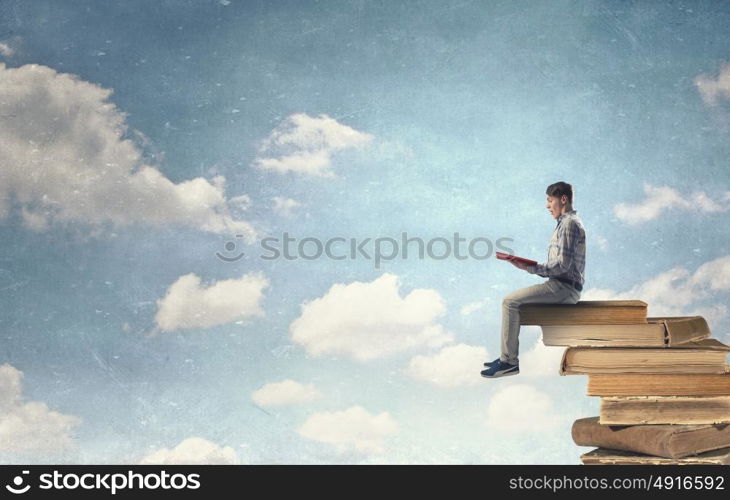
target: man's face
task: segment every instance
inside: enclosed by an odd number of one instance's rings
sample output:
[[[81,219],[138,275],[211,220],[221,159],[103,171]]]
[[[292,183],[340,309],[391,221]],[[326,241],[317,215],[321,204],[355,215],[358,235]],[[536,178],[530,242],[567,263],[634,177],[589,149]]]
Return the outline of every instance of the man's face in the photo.
[[[564,196],[562,197],[555,197],[548,195],[547,198],[547,207],[551,214],[555,219],[559,218],[562,213],[562,207],[566,204],[563,202],[561,202],[561,198],[568,198]]]

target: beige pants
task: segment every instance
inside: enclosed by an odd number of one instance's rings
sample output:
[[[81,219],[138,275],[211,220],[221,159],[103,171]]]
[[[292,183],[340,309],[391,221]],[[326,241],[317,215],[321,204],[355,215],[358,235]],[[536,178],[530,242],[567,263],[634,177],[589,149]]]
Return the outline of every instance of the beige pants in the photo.
[[[502,305],[501,354],[500,359],[504,362],[518,365],[520,319],[519,314],[519,305],[530,303],[545,303],[574,304],[579,301],[581,292],[569,285],[554,279],[548,279],[546,282],[536,285],[516,290],[504,297]]]

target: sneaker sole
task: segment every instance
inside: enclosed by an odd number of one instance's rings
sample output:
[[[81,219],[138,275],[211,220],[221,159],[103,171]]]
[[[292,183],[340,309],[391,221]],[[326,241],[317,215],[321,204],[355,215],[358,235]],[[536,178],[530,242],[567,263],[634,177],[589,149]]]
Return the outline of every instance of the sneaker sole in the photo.
[[[508,376],[515,375],[519,374],[519,369],[508,369],[510,370],[500,371],[502,372],[497,372],[493,375],[486,375],[482,374],[482,377],[487,378],[496,378]]]

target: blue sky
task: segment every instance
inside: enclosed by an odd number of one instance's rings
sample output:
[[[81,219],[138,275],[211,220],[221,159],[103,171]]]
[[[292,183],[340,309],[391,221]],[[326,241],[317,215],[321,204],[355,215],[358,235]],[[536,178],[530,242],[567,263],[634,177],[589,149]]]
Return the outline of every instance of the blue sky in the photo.
[[[376,266],[372,259],[262,260],[262,239],[287,233],[297,238],[424,238],[509,238],[513,252],[544,262],[554,222],[545,208],[545,186],[562,179],[571,183],[588,238],[585,299],[633,298],[648,301],[650,315],[704,314],[716,338],[730,342],[727,303],[730,281],[729,177],[730,7],[722,2],[317,2],[251,1],[77,2],[0,0],[0,286],[0,395],[6,428],[0,459],[4,462],[106,463],[199,461],[213,463],[575,463],[585,450],[572,444],[569,427],[574,419],[598,414],[598,399],[585,397],[585,377],[558,377],[559,349],[541,347],[538,328],[523,328],[520,376],[490,382],[479,377],[481,362],[499,355],[500,303],[507,292],[542,280],[494,259],[393,259]]]

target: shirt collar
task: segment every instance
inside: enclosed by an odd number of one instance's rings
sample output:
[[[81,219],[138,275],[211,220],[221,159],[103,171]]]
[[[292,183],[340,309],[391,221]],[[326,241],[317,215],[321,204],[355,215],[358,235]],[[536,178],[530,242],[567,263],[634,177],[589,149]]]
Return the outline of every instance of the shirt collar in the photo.
[[[566,212],[560,215],[557,220],[557,224],[559,225],[566,216],[577,214],[577,211],[574,209],[571,210]]]

